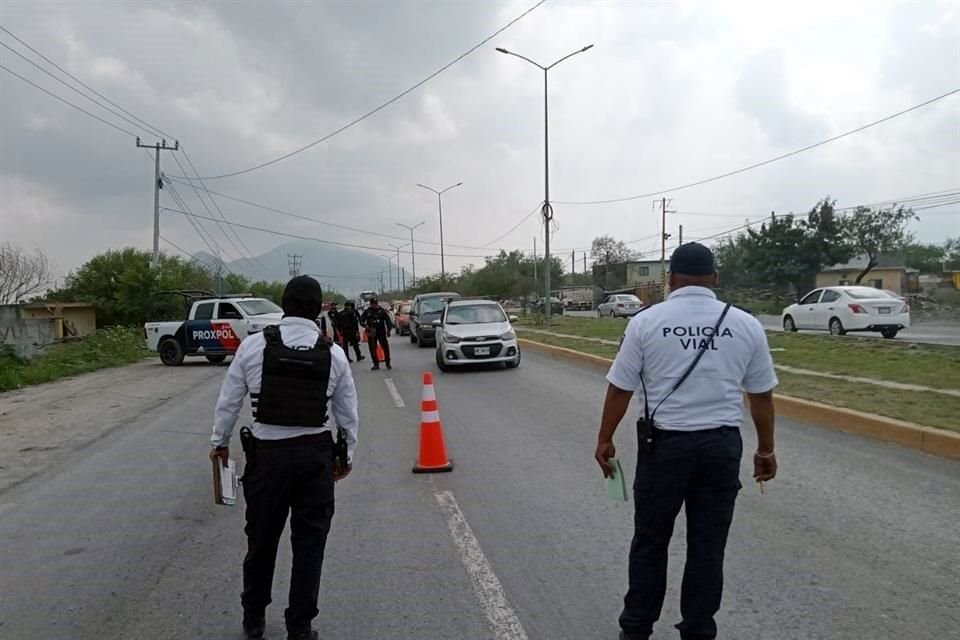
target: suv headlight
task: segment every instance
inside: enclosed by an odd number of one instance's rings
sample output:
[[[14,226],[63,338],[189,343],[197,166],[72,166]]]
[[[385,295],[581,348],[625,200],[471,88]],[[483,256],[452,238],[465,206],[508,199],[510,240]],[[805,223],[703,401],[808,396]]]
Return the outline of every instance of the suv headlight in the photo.
[[[515,331],[511,330],[499,336],[499,339],[505,341],[512,341],[516,339]]]
[[[451,344],[455,344],[460,343],[462,339],[447,332],[443,332],[443,337],[444,341]]]

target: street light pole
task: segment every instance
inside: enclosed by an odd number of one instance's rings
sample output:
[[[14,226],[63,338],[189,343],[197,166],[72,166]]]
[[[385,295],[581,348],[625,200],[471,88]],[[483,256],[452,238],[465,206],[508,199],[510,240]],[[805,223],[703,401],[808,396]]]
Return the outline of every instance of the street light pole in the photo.
[[[414,230],[426,223],[422,221],[416,225],[411,226],[401,223],[394,223],[409,230],[411,239],[410,241],[412,265],[412,277],[413,281],[412,286],[416,286],[415,254],[414,241]]]
[[[545,230],[544,255],[546,265],[544,269],[544,309],[545,319],[549,321],[551,317],[551,278],[552,268],[550,250],[550,228],[553,218],[553,209],[550,203],[549,190],[549,139],[548,116],[548,74],[549,70],[572,56],[585,52],[595,45],[591,44],[569,54],[546,66],[540,64],[526,57],[499,47],[496,50],[504,54],[520,58],[542,70],[544,74],[544,126],[545,138],[544,149],[545,153],[544,158],[545,175],[544,180],[544,202],[542,206],[542,214]]]
[[[400,262],[400,249],[409,245],[405,244],[401,245],[395,245],[389,242],[388,245],[396,250],[397,270],[398,270],[397,279],[397,283],[399,291],[405,291],[405,274],[403,277],[403,285],[401,289],[401,280],[402,268]]]
[[[446,192],[454,188],[461,186],[464,183],[460,182],[439,191],[423,184],[418,183],[417,186],[428,190],[436,194],[438,199],[439,224],[440,234],[441,268],[441,281],[445,283],[445,263],[443,239],[442,205],[442,195]]]

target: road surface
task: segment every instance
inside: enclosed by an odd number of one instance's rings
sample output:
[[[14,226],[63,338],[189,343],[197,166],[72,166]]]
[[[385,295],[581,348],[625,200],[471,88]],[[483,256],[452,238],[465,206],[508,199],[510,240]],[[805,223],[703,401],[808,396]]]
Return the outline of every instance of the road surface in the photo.
[[[625,558],[631,532],[632,506],[606,500],[592,454],[604,383],[598,371],[529,353],[517,371],[485,370],[437,374],[437,391],[448,447],[457,465],[451,474],[423,476],[410,473],[417,449],[421,372],[433,369],[433,353],[394,337],[396,369],[374,373],[355,364],[362,407],[361,441],[354,474],[338,487],[337,513],[328,547],[318,627],[327,639],[612,640],[626,579]],[[101,374],[95,391],[78,392],[76,381],[0,396],[0,443],[37,425],[46,434],[72,429],[69,406],[81,405],[84,435],[31,462],[34,474],[23,473],[15,449],[0,449],[0,480],[12,473],[19,480],[0,485],[0,638],[239,639],[240,564],[244,549],[242,509],[212,505],[206,443],[213,405],[224,368],[202,364],[172,369],[151,363]],[[721,638],[795,640],[940,640],[960,637],[960,553],[957,549],[960,464],[861,438],[782,420],[777,433],[782,475],[761,496],[744,465],[743,484],[727,555],[727,587],[720,619]],[[679,535],[672,548],[670,590],[653,640],[675,639],[683,542]],[[266,637],[283,638],[282,615],[289,576],[289,542],[283,543]],[[635,461],[635,438],[624,427],[617,441],[627,469]],[[97,432],[94,403],[115,417]],[[155,387],[175,395],[161,402],[146,392]],[[754,435],[745,429],[745,451],[753,449]],[[129,390],[118,398],[109,381]]]

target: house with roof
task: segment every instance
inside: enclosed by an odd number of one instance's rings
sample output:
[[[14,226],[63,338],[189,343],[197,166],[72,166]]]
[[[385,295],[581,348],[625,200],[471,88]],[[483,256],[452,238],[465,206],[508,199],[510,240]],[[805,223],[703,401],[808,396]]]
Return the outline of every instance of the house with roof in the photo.
[[[900,256],[890,255],[879,255],[876,264],[865,276],[859,285],[888,290],[900,295],[905,295],[919,292],[920,288],[919,277],[919,270],[905,267]],[[843,264],[839,264],[823,270],[816,275],[816,287],[855,285],[857,276],[868,266],[869,260],[866,255],[860,255]]]

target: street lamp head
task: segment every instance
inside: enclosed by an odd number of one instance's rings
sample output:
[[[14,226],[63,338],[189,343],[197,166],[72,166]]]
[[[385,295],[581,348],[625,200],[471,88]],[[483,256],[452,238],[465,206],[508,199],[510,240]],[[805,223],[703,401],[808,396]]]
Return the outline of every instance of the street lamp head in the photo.
[[[504,48],[500,47],[498,47],[497,46],[496,51],[500,52],[504,54],[510,54],[510,52]]]
[[[595,45],[591,44],[581,49],[581,52],[584,52],[592,48]]]

